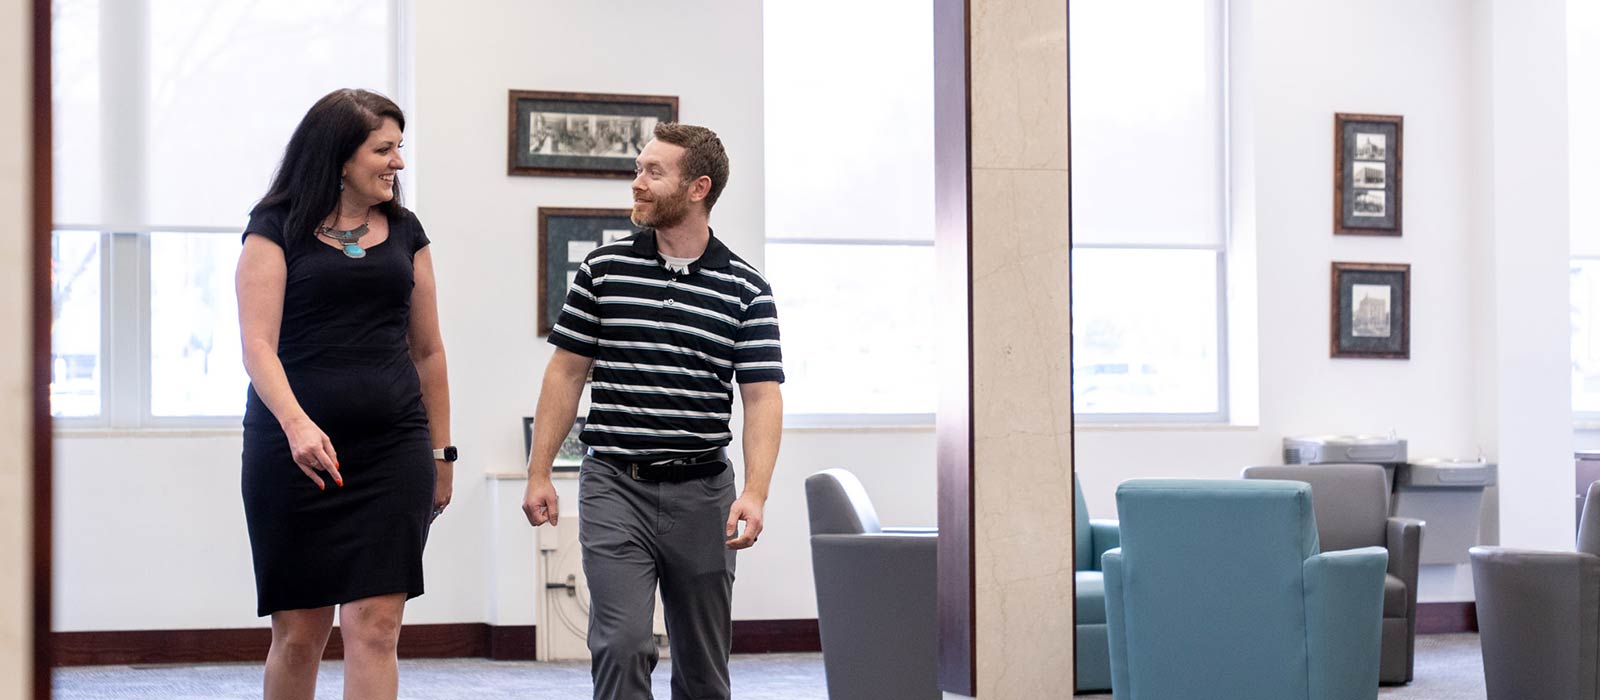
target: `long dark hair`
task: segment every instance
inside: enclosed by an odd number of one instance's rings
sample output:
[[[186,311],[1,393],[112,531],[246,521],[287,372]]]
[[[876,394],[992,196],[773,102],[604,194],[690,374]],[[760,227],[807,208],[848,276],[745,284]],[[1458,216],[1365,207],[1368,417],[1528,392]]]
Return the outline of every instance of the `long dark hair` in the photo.
[[[338,89],[321,98],[310,108],[293,133],[267,193],[252,209],[252,215],[272,207],[287,205],[289,211],[284,224],[285,242],[314,235],[313,228],[338,207],[342,167],[375,130],[381,127],[384,118],[393,118],[403,132],[406,118],[395,102],[380,94],[362,89]],[[399,181],[394,184],[394,198],[377,206],[390,221],[398,221],[403,212]]]

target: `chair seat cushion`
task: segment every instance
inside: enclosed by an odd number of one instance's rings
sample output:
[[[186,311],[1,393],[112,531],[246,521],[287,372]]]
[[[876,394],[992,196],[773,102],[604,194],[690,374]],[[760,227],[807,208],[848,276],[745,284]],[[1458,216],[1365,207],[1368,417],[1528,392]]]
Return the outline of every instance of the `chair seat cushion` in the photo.
[[[1386,574],[1384,583],[1383,606],[1383,618],[1403,618],[1407,616],[1407,593],[1405,583],[1397,577],[1391,574]]]
[[[1076,592],[1075,607],[1075,625],[1106,624],[1105,593],[1102,571],[1077,571],[1075,575]]]

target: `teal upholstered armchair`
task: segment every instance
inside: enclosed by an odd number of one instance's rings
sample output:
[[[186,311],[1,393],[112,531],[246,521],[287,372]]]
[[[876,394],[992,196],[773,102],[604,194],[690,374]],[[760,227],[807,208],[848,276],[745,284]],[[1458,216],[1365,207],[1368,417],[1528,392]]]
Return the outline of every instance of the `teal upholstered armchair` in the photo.
[[[1379,546],[1320,553],[1309,484],[1298,482],[1263,480],[1160,480],[1125,481],[1117,490],[1121,546],[1103,556],[1112,681],[1116,700],[1216,699],[1241,700],[1351,700],[1377,697],[1382,607],[1387,553]]]
[[[1075,691],[1080,692],[1111,690],[1110,661],[1108,647],[1105,608],[1105,593],[1100,561],[1105,552],[1118,546],[1118,526],[1116,520],[1090,520],[1080,483],[1074,473],[1075,509],[1075,640],[1076,674]]]

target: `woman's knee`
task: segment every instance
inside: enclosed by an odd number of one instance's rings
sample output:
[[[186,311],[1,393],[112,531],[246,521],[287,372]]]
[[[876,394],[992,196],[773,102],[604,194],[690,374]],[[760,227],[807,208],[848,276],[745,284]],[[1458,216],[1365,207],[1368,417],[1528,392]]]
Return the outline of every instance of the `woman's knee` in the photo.
[[[394,654],[402,626],[403,601],[399,604],[390,604],[386,602],[371,602],[347,607],[342,616],[341,632],[346,650],[353,648],[369,653]]]

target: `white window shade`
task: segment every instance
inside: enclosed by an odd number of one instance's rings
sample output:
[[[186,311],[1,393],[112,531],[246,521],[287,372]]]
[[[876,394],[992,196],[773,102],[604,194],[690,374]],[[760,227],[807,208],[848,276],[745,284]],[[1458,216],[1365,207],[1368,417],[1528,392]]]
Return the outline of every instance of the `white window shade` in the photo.
[[[1069,6],[1070,26],[1073,233],[1075,245],[1220,247],[1224,244],[1223,171],[1223,38],[1221,0],[1074,0]]]
[[[1592,195],[1600,186],[1600,136],[1589,126],[1600,120],[1600,45],[1600,9],[1587,2],[1568,2],[1568,53],[1569,137],[1570,207],[1571,255],[1583,257],[1600,257],[1600,199]]]
[[[788,0],[764,4],[765,42],[766,209],[768,238],[782,239],[931,240],[933,235],[932,5],[924,0],[845,1],[841,0]]]
[[[81,25],[99,21],[98,45],[79,46],[83,32],[71,32],[71,50],[89,57],[58,66],[58,83],[67,89],[58,109],[58,126],[74,136],[58,154],[57,219],[61,224],[140,232],[177,227],[236,229],[246,220],[249,208],[264,194],[293,128],[316,100],[336,88],[360,87],[392,95],[397,66],[393,46],[394,3],[370,0],[280,0],[245,3],[184,0],[60,0]],[[99,133],[100,144],[82,137]]]

